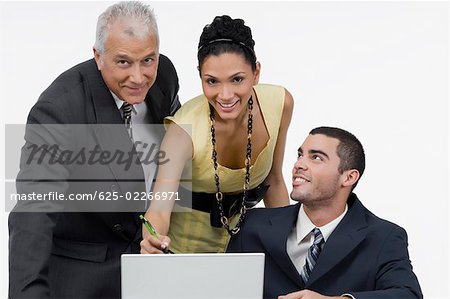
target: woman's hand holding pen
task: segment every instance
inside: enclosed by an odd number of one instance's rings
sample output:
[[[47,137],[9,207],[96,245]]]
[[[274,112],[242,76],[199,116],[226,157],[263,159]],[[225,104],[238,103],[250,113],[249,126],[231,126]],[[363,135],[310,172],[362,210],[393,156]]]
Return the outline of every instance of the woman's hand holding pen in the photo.
[[[140,218],[143,223],[142,230],[142,240],[140,244],[141,248],[141,254],[149,254],[172,253],[169,249],[170,243],[171,241],[169,237],[156,232],[168,231],[168,229],[162,229],[164,223],[170,223],[170,213],[161,213],[161,214],[148,211],[145,216],[141,215],[140,214]],[[164,219],[164,217],[169,217],[168,219]],[[154,228],[152,222],[155,226]]]
[[[170,239],[168,236],[158,235],[158,238],[152,236],[145,226],[146,225],[143,225],[142,230],[142,235],[143,239],[140,244],[141,248],[141,254],[159,254],[164,253],[164,251],[168,249],[170,245]]]

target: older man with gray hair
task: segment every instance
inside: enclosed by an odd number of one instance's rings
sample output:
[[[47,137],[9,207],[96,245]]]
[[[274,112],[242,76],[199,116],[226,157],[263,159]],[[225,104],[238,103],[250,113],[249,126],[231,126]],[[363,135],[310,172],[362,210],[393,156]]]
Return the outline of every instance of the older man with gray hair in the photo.
[[[165,116],[173,115],[180,106],[178,99],[178,80],[176,71],[170,60],[159,53],[159,40],[157,24],[152,9],[138,1],[116,3],[101,14],[98,20],[93,59],[81,63],[61,74],[41,95],[28,116],[27,126],[38,124],[81,124],[98,125],[111,124],[106,135],[98,136],[99,149],[109,148],[122,136],[132,148],[133,137],[127,135],[130,124],[161,124]],[[56,211],[25,212],[15,208],[10,214],[9,221],[9,277],[9,298],[120,298],[120,256],[124,253],[139,253],[142,227],[135,209],[106,212],[93,211],[64,213]],[[67,194],[76,190],[93,190],[118,196],[135,192],[149,192],[154,173],[147,173],[144,167],[133,165],[126,169],[103,163],[95,170],[96,179],[86,170],[90,165],[86,163],[73,163],[69,165],[44,165],[30,160],[30,135],[26,133],[26,143],[22,150],[21,166],[17,181],[17,191],[29,195],[48,183],[49,179],[41,176],[46,170],[53,183],[48,190],[55,193]],[[90,180],[83,180],[79,173],[91,175]],[[83,181],[82,188],[73,189],[79,181]]]

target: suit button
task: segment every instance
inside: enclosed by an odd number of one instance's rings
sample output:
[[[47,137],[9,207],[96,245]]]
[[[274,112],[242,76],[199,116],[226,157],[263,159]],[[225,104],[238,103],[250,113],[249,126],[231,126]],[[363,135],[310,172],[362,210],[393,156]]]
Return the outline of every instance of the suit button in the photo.
[[[113,229],[117,232],[122,232],[124,229],[122,225],[120,224],[115,224],[113,227]]]
[[[118,192],[118,188],[117,185],[113,184],[112,184],[110,188],[112,192]]]

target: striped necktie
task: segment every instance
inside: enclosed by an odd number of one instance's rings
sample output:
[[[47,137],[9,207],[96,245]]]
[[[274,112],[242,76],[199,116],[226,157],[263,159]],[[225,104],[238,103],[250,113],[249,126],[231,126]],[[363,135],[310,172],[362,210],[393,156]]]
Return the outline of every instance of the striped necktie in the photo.
[[[314,241],[312,245],[310,247],[308,251],[305,263],[300,274],[302,278],[305,285],[318,259],[319,255],[321,251],[321,246],[324,242],[324,239],[322,234],[319,228],[315,228],[311,231],[314,235]]]
[[[126,102],[124,102],[121,108],[123,112],[123,117],[126,128],[131,139],[133,139],[131,125],[131,119],[132,105]]]

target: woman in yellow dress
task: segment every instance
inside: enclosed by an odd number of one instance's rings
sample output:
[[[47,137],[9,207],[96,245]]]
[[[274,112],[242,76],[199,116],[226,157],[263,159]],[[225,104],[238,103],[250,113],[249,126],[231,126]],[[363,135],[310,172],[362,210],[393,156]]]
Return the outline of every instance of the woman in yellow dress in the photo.
[[[282,168],[287,132],[293,109],[293,99],[289,92],[281,86],[258,84],[261,66],[256,58],[251,30],[241,19],[233,19],[228,16],[219,16],[203,29],[198,48],[198,68],[204,94],[185,103],[174,116],[166,119],[168,128],[160,149],[165,153],[168,163],[160,165],[153,192],[156,197],[162,192],[177,192],[181,180],[182,188],[192,191],[192,206],[176,200],[153,200],[145,216],[153,225],[160,239],[153,238],[144,227],[141,253],[159,253],[168,246],[176,253],[211,252],[224,252],[230,235],[238,233],[246,211],[263,198],[266,207],[276,207],[289,205],[288,193],[282,174]],[[188,185],[184,183],[186,177],[191,178]],[[182,125],[190,125],[190,129]]]

